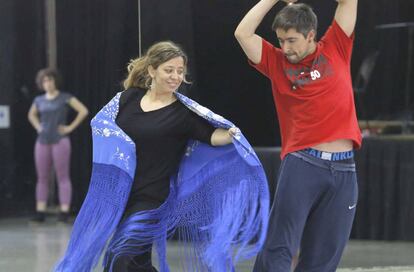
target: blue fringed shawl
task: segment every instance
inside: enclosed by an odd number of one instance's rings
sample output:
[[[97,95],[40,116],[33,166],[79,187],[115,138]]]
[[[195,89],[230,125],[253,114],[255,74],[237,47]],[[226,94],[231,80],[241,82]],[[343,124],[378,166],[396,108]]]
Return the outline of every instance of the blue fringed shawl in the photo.
[[[132,185],[137,161],[134,142],[114,123],[118,112],[120,92],[91,120],[93,139],[93,169],[88,193],[74,224],[68,247],[64,256],[56,266],[54,271],[64,271],[89,272],[96,266],[108,241],[112,237],[107,249],[103,265],[121,255],[137,255],[149,244],[154,244],[158,254],[160,272],[170,271],[166,260],[166,241],[174,232],[178,234],[179,240],[186,244],[182,253],[182,271],[234,271],[234,265],[238,260],[251,257],[258,252],[264,241],[267,228],[269,201],[269,195],[266,178],[262,167],[256,155],[243,135],[239,132],[233,139],[233,144],[219,147],[215,147],[196,141],[190,140],[177,172],[171,179],[169,197],[158,209],[135,213],[119,225]],[[181,94],[176,93],[177,98],[188,108],[207,120],[214,126],[227,129],[235,125]]]

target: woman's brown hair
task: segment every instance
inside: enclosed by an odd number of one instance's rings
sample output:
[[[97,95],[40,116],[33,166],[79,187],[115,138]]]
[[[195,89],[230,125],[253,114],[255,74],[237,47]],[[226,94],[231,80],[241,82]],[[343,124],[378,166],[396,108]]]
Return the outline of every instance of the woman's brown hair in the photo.
[[[186,55],[182,49],[178,45],[173,42],[169,41],[163,41],[154,44],[149,48],[144,56],[133,59],[130,61],[127,67],[128,73],[127,77],[123,83],[124,88],[127,89],[133,87],[148,89],[151,83],[151,78],[149,74],[148,69],[151,65],[155,70],[162,64],[174,58],[178,57],[182,57],[184,61],[185,70],[184,74],[186,74],[186,68],[188,59]],[[188,82],[184,78],[184,82]]]
[[[38,71],[35,78],[36,84],[39,89],[39,90],[43,90],[43,79],[46,77],[53,78],[55,83],[55,87],[58,89],[61,88],[62,80],[61,74],[60,73],[57,69],[51,68],[45,68]]]

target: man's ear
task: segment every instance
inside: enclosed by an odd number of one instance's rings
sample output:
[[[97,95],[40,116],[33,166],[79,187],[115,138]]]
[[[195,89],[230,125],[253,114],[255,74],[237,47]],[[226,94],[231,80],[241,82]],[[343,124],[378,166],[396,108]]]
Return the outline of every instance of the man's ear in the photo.
[[[307,39],[310,43],[316,40],[316,34],[315,30],[312,30],[308,33],[307,38]]]

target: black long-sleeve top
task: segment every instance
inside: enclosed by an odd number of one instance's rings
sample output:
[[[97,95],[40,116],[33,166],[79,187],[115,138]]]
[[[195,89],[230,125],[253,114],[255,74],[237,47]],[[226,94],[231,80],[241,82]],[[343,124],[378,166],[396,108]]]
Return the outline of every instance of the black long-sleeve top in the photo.
[[[119,127],[135,142],[137,158],[137,167],[131,192],[127,206],[127,209],[134,205],[138,202],[153,203],[155,207],[165,201],[169,193],[170,176],[177,170],[180,161],[185,151],[185,147],[189,139],[194,139],[211,144],[211,137],[215,128],[202,118],[191,111],[178,100],[162,108],[152,111],[144,112],[140,105],[141,100],[147,91],[140,89],[132,88],[123,92],[120,99],[120,107],[116,122]]]

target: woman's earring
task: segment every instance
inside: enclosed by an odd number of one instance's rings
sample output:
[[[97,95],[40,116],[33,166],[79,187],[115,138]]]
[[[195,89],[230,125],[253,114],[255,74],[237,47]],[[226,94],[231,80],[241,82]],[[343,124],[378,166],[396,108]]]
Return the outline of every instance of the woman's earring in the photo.
[[[154,89],[153,88],[154,83],[153,85],[154,79],[154,77],[151,77],[151,80],[152,78],[149,88],[150,86],[150,90]]]

